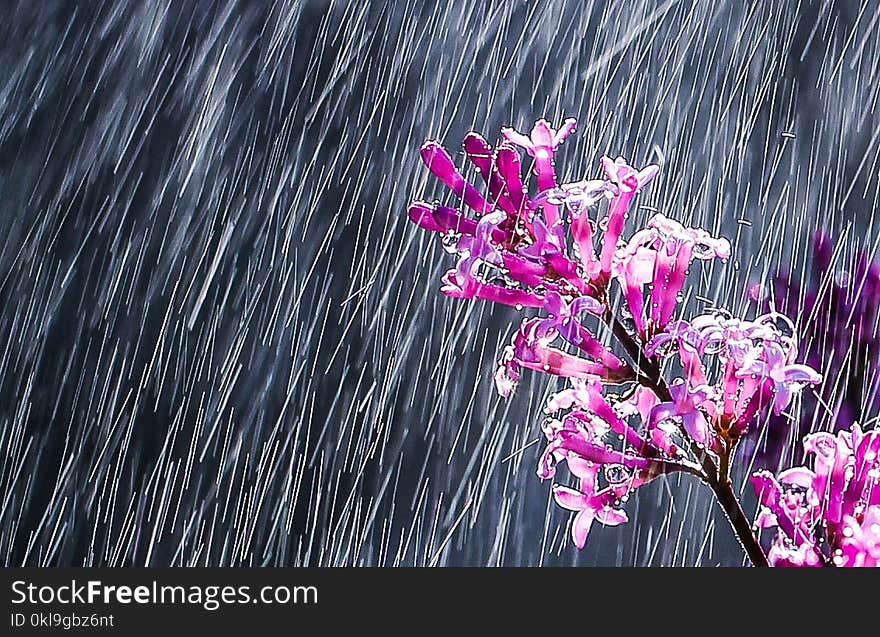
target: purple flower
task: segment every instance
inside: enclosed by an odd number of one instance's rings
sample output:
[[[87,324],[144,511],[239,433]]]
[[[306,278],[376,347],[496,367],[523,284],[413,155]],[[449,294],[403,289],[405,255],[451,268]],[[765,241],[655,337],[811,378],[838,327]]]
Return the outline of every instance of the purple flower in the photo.
[[[744,364],[736,373],[737,377],[741,379],[751,376],[766,379],[771,383],[774,395],[774,413],[778,415],[789,406],[793,394],[799,391],[804,386],[808,384],[819,384],[823,377],[809,366],[800,364],[786,364],[787,357],[780,344],[768,342],[750,351]]]
[[[457,267],[447,272],[443,279],[441,290],[446,295],[458,298],[476,298],[523,307],[542,307],[543,301],[529,289],[505,285],[494,282],[502,277],[507,262],[494,238],[506,216],[503,211],[494,211],[480,218],[472,234],[463,236],[459,239],[457,247],[460,257]]]
[[[682,427],[691,438],[704,447],[716,447],[714,435],[710,428],[705,414],[716,414],[715,405],[717,401],[716,391],[708,385],[703,385],[690,389],[685,379],[678,379],[668,388],[673,399],[669,402],[660,403],[652,410],[648,427],[652,430],[659,429],[658,435],[668,435],[669,431],[668,426],[670,421]],[[667,429],[662,428],[666,425]]]
[[[772,403],[777,413],[788,406],[793,395],[806,385],[820,383],[823,377],[809,366],[792,363],[797,354],[797,341],[791,322],[785,317],[776,313],[764,315],[752,321],[731,318],[722,312],[698,317],[689,323],[682,321],[672,322],[645,347],[646,355],[652,357],[677,353],[686,377],[670,387],[674,401],[658,406],[654,420],[680,419],[691,437],[711,450],[718,450],[717,434],[730,441],[737,441],[746,431],[760,409]],[[711,427],[705,431],[701,415]]]
[[[544,119],[540,119],[536,121],[529,136],[524,135],[511,128],[503,128],[502,133],[508,141],[524,149],[529,155],[535,159],[535,168],[539,190],[546,190],[551,189],[557,186],[553,163],[553,155],[560,145],[576,128],[576,119],[570,118],[563,122],[562,126],[558,131],[553,129],[551,124]],[[556,219],[547,221],[552,224]]]
[[[868,422],[880,414],[880,284],[880,266],[867,251],[858,252],[849,260],[840,249],[836,253],[830,236],[824,229],[814,233],[812,251],[807,261],[809,268],[805,277],[797,277],[781,268],[772,274],[766,285],[755,283],[749,288],[749,297],[766,311],[772,307],[799,317],[799,328],[803,336],[803,361],[811,367],[824,369],[828,378],[842,378],[842,382],[828,383],[817,398],[803,401],[795,419],[788,417],[771,417],[763,431],[755,431],[751,439],[757,461],[768,466],[777,466],[787,450],[788,440],[807,434],[819,413],[822,427],[835,431],[849,428],[855,422]],[[820,401],[832,410],[820,407]]]
[[[694,259],[705,260],[715,258],[725,260],[730,257],[730,243],[725,239],[712,237],[700,229],[686,228],[677,222],[657,213],[650,221],[646,229],[636,233],[629,242],[628,246],[617,253],[615,273],[620,279],[624,294],[638,332],[646,340],[663,330],[671,320],[690,265]],[[648,284],[650,288],[650,296],[646,313],[643,289]]]
[[[469,207],[479,215],[487,214],[493,210],[494,206],[469,182],[462,176],[455,166],[450,155],[442,145],[435,141],[428,141],[422,147],[420,153],[423,161],[430,171],[439,179],[459,198]]]
[[[542,330],[555,330],[566,342],[613,372],[623,372],[627,366],[623,361],[597,339],[585,326],[580,318],[581,314],[597,317],[603,316],[605,310],[605,306],[592,297],[578,297],[569,302],[559,293],[551,291],[546,293],[544,300],[544,309],[547,314],[540,324]]]
[[[448,206],[418,201],[411,203],[407,214],[421,228],[442,234],[446,250],[459,253],[457,266],[445,274],[443,292],[457,298],[474,298],[523,307],[539,307],[545,292],[552,291],[569,297],[592,296],[604,299],[610,277],[612,261],[623,226],[625,215],[633,195],[658,173],[656,165],[636,171],[622,159],[601,159],[607,178],[558,185],[554,171],[553,154],[566,137],[574,131],[576,121],[568,118],[557,132],[548,121],[540,119],[528,137],[511,129],[502,130],[506,140],[495,149],[479,134],[471,132],[464,139],[464,152],[485,181],[485,193],[468,181],[439,142],[429,141],[422,146],[421,157],[428,168],[476,215],[476,219]],[[534,159],[538,194],[530,199],[516,146],[522,147]],[[604,198],[611,198],[605,228],[596,251],[594,226],[589,209]],[[569,212],[568,224],[560,215],[560,205]],[[488,219],[492,222],[481,230],[481,224]]]
[[[571,527],[574,543],[582,548],[594,521],[613,526],[628,521],[622,506],[631,491],[661,475],[682,471],[700,477],[722,498],[728,485],[727,470],[735,444],[760,408],[773,402],[781,410],[803,385],[820,381],[811,367],[795,364],[796,338],[782,330],[773,316],[745,322],[717,314],[687,322],[672,320],[692,261],[730,257],[730,242],[658,215],[626,242],[621,240],[629,207],[636,193],[656,177],[660,168],[650,165],[638,170],[621,158],[601,157],[605,178],[558,184],[553,163],[554,153],[576,124],[568,119],[558,131],[542,118],[527,137],[511,129],[503,130],[504,141],[495,149],[477,132],[466,135],[463,152],[485,181],[485,190],[478,189],[456,168],[448,151],[431,140],[422,147],[422,160],[472,214],[454,207],[416,201],[409,206],[409,218],[422,228],[441,234],[446,251],[457,254],[456,266],[444,275],[442,293],[459,298],[480,299],[535,311],[532,317],[523,319],[503,353],[494,379],[499,393],[507,397],[517,388],[523,369],[565,378],[569,385],[550,399],[543,429],[548,442],[537,466],[541,479],[554,478],[563,461],[576,484],[553,486],[553,496],[560,506],[576,513]],[[534,159],[538,193],[530,197],[517,146]],[[619,283],[635,329],[615,314],[611,285]],[[677,351],[682,371],[669,382],[661,358]],[[761,564],[761,550],[752,536],[750,556]],[[595,210],[607,201],[607,210],[598,225],[593,219]],[[870,543],[870,533],[859,527],[858,542]],[[809,554],[786,559],[809,561]],[[740,535],[743,524],[733,524]]]
[[[849,515],[844,518],[843,536],[839,548],[838,561],[841,566],[856,567],[880,567],[880,506],[869,506],[861,520]]]
[[[767,471],[756,472],[751,479],[761,507],[757,522],[759,527],[778,529],[769,557],[781,565],[808,566],[831,564],[842,566],[877,566],[880,555],[880,458],[880,431],[873,430],[866,433],[856,424],[848,431],[839,432],[835,435],[823,432],[808,435],[804,440],[804,451],[814,456],[814,468],[794,467],[775,476]],[[818,538],[826,539],[823,545]]]
[[[582,277],[577,261],[569,257],[565,229],[555,213],[555,208],[545,200],[531,201],[522,178],[519,155],[512,145],[505,143],[495,149],[478,133],[469,133],[464,140],[465,154],[481,175],[486,185],[486,195],[470,183],[456,167],[448,151],[436,141],[427,141],[420,150],[424,163],[477,217],[473,218],[450,207],[418,201],[412,203],[408,211],[409,217],[422,228],[442,234],[447,250],[458,253],[458,264],[444,276],[443,293],[460,298],[475,298],[520,307],[540,307],[543,294],[549,290],[576,296],[591,294],[590,282]],[[573,120],[556,133],[545,120],[540,120],[525,148],[537,158],[539,185],[556,186],[551,164],[542,163],[573,128]],[[509,137],[524,143],[514,132]]]
[[[605,525],[613,526],[625,523],[628,518],[621,506],[633,490],[661,475],[681,471],[696,471],[696,467],[680,459],[674,449],[671,455],[642,436],[625,421],[625,414],[632,413],[643,400],[642,396],[635,399],[635,403],[625,400],[619,402],[623,407],[615,408],[606,399],[597,381],[573,380],[571,387],[556,394],[548,401],[547,412],[570,410],[561,420],[548,419],[543,428],[548,443],[539,461],[538,474],[541,479],[555,478],[558,463],[565,461],[571,474],[577,479],[577,488],[556,484],[553,489],[554,498],[561,507],[577,513],[572,523],[572,537],[578,549],[583,547],[594,519]],[[622,442],[622,450],[615,450],[603,440],[608,432],[616,433]]]
[[[612,160],[604,155],[601,159],[602,167],[615,191],[611,201],[608,214],[605,223],[605,229],[600,258],[600,277],[601,281],[607,281],[612,271],[612,263],[623,228],[630,202],[637,191],[649,183],[659,172],[659,167],[655,165],[649,165],[638,171],[627,164],[622,157]]]
[[[545,409],[549,413],[569,409],[575,409],[575,413],[583,413],[588,419],[597,419],[601,423],[603,432],[609,430],[614,432],[638,455],[650,458],[661,456],[664,450],[642,436],[626,422],[624,414],[632,414],[631,410],[624,407],[615,409],[608,403],[602,391],[602,386],[594,379],[583,380],[579,379],[572,379],[570,388],[558,392],[551,397]],[[671,456],[675,457],[674,451]]]
[[[576,128],[576,119],[570,118],[563,123],[561,128],[557,131],[553,129],[550,123],[543,119],[537,121],[528,137],[510,128],[502,128],[502,133],[508,141],[524,149],[535,160],[535,170],[539,191],[553,190],[557,185],[553,162],[553,153],[559,146]],[[558,209],[554,204],[544,204],[544,213],[547,226],[552,227],[558,223],[560,219]]]
[[[504,349],[496,377],[496,386],[500,394],[507,396],[515,389],[521,368],[570,378],[599,379],[612,383],[619,383],[634,379],[633,371],[584,330],[575,330],[576,320],[569,318],[563,329],[589,358],[573,355],[551,345],[560,334],[555,319],[534,318],[523,321],[511,344]]]

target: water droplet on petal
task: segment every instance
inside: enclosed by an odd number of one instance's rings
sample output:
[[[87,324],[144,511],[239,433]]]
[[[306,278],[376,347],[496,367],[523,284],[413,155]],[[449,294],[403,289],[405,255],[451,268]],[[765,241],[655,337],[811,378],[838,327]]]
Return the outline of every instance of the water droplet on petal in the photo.
[[[620,486],[628,482],[632,474],[630,469],[621,464],[609,464],[604,466],[604,474],[607,481],[611,486]]]
[[[444,250],[450,254],[455,254],[458,250],[458,243],[461,235],[452,231],[450,231],[442,235],[441,242]]]

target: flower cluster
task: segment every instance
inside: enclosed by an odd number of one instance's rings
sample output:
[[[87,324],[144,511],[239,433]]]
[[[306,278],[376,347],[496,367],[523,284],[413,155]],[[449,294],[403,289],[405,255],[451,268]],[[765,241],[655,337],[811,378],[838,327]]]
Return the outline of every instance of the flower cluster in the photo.
[[[795,363],[797,347],[793,323],[783,315],[771,312],[752,321],[733,318],[723,311],[698,317],[691,322],[677,321],[651,340],[646,349],[646,355],[654,356],[663,351],[676,351],[684,374],[671,384],[672,401],[661,405],[652,414],[652,420],[671,419],[680,421],[691,438],[715,453],[735,442],[745,433],[760,409],[772,404],[774,413],[779,414],[788,406],[793,395],[805,385],[821,383],[822,377],[809,366]]]
[[[616,250],[630,202],[637,191],[657,175],[659,167],[651,165],[637,172],[622,159],[601,158],[606,178],[558,185],[552,157],[559,146],[575,129],[575,121],[569,118],[558,132],[546,120],[538,120],[529,137],[507,128],[503,132],[505,139],[495,149],[479,134],[471,132],[464,139],[464,153],[485,180],[488,197],[481,193],[456,167],[448,151],[437,141],[428,141],[422,146],[421,156],[428,169],[445,184],[476,217],[471,216],[451,207],[419,201],[410,204],[408,216],[422,228],[442,234],[447,249],[458,254],[458,265],[444,276],[442,291],[451,297],[483,299],[513,306],[543,308],[548,291],[572,298],[584,296],[602,298],[611,276]],[[528,197],[517,145],[534,158],[534,169],[539,190],[535,197]],[[600,253],[593,246],[597,225],[590,217],[590,210],[600,199],[610,199],[608,215],[604,219]],[[572,246],[568,246],[566,223],[571,225]],[[560,205],[570,213],[568,219],[562,219]]]
[[[542,428],[548,443],[539,461],[538,474],[542,480],[555,477],[557,464],[564,459],[570,472],[577,480],[577,489],[557,484],[553,488],[554,499],[563,508],[577,513],[571,527],[572,537],[578,549],[583,547],[592,523],[595,519],[605,525],[614,526],[627,522],[627,516],[621,506],[628,498],[630,492],[657,477],[675,472],[684,472],[699,475],[700,467],[683,458],[683,453],[668,436],[663,436],[652,440],[629,424],[630,416],[636,416],[643,422],[648,422],[652,410],[658,406],[658,398],[649,390],[639,386],[627,396],[604,393],[599,381],[574,379],[570,387],[552,396],[546,408],[547,413],[564,411],[562,418],[546,418]],[[617,450],[608,442],[615,439],[621,442]]]
[[[761,505],[761,510],[755,524],[761,528],[776,528],[776,534],[767,557],[774,566],[817,566],[833,564],[839,566],[880,566],[880,446],[880,431],[875,430],[865,433],[857,423],[847,431],[840,431],[836,435],[824,432],[809,434],[804,439],[804,451],[814,456],[814,468],[796,467],[784,471],[775,476],[767,471],[756,472],[751,479]]]
[[[851,266],[832,266],[834,249],[828,232],[820,230],[813,235],[811,257],[808,261],[810,268],[806,277],[797,277],[783,268],[775,272],[766,285],[754,284],[749,291],[752,299],[768,312],[772,307],[781,312],[797,312],[802,318],[801,330],[804,346],[803,358],[811,367],[825,369],[827,377],[841,380],[825,387],[821,395],[822,403],[832,410],[831,419],[821,418],[819,424],[834,431],[845,430],[857,422],[865,422],[880,415],[880,262],[874,261],[868,251],[856,252]],[[792,426],[796,427],[795,438],[799,439],[808,433],[817,412],[824,415],[828,412],[814,400],[805,400],[798,418],[771,417],[766,430],[755,433],[756,460],[766,466],[778,466],[791,437]]]
[[[716,258],[726,261],[730,256],[730,243],[724,238],[714,238],[701,229],[686,228],[679,223],[658,214],[648,222],[647,228],[635,233],[626,248],[618,251],[616,266],[629,310],[639,336],[644,340],[664,329],[672,318],[691,262],[695,259],[706,260]],[[650,291],[649,304],[645,307],[644,286],[649,286]]]
[[[504,397],[514,392],[524,369],[566,378],[567,386],[550,398],[542,431],[548,441],[537,468],[541,479],[554,479],[563,460],[576,484],[553,486],[555,501],[575,514],[571,528],[574,544],[583,547],[593,521],[612,526],[628,521],[622,506],[632,491],[655,478],[677,472],[698,476],[713,488],[738,534],[745,528],[757,552],[753,559],[764,559],[727,479],[727,470],[737,442],[763,406],[785,409],[795,392],[822,379],[812,368],[796,363],[797,341],[790,320],[773,313],[748,322],[717,313],[687,322],[676,317],[689,268],[695,260],[729,259],[730,242],[657,213],[643,228],[625,239],[623,235],[633,197],[659,174],[657,165],[636,169],[620,158],[601,157],[602,177],[561,184],[555,173],[554,154],[576,127],[571,118],[557,131],[546,120],[539,120],[528,136],[507,128],[496,148],[475,132],[464,139],[464,153],[486,183],[482,190],[466,179],[442,144],[428,140],[420,151],[425,165],[461,200],[458,208],[418,200],[409,206],[409,218],[423,228],[441,234],[446,250],[457,255],[457,265],[444,275],[442,291],[449,296],[490,301],[536,312],[523,320],[502,355],[494,382]],[[538,190],[530,195],[520,149],[531,157]],[[675,369],[671,383],[663,374]]]

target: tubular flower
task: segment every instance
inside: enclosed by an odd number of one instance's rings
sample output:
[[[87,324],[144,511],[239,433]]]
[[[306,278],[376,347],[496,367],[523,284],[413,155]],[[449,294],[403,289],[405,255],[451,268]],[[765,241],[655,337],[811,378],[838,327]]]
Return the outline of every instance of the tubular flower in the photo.
[[[553,129],[550,123],[543,119],[537,121],[528,137],[510,128],[502,128],[502,133],[508,141],[524,149],[534,160],[538,188],[542,191],[556,188],[557,184],[553,161],[553,156],[560,144],[576,129],[576,119],[570,118],[563,122],[562,127],[557,131]],[[557,206],[550,203],[545,205],[544,210],[547,226],[552,227],[560,220]]]
[[[599,379],[612,383],[618,383],[635,379],[632,369],[597,340],[574,318],[568,317],[561,320],[554,318],[536,318],[524,320],[510,345],[503,350],[499,369],[495,376],[496,386],[500,394],[507,396],[514,390],[519,380],[519,373],[522,368],[570,378]],[[560,336],[585,354],[584,357],[571,354],[551,344]]]
[[[605,232],[600,257],[600,278],[604,281],[611,275],[612,263],[619,239],[623,229],[626,216],[630,203],[636,192],[654,179],[659,172],[659,167],[655,165],[650,165],[638,171],[628,164],[622,157],[612,160],[604,155],[601,160],[602,167],[613,187],[613,194],[605,224]]]
[[[621,507],[632,491],[659,476],[675,472],[695,472],[697,468],[680,458],[676,449],[667,450],[647,439],[626,422],[626,415],[633,412],[643,397],[618,398],[614,406],[606,399],[597,381],[572,379],[571,387],[551,396],[546,409],[548,413],[569,410],[561,419],[549,418],[542,427],[548,443],[539,461],[537,473],[541,479],[555,478],[557,465],[564,460],[577,482],[575,487],[554,484],[553,496],[559,506],[576,513],[571,526],[572,539],[578,548],[583,548],[589,531],[594,520],[611,527],[627,522],[627,515]],[[615,433],[623,448],[618,451],[604,441],[608,433]]]
[[[730,257],[731,251],[729,242],[723,238],[713,238],[703,230],[686,227],[658,213],[649,222],[647,228],[635,234],[626,248],[617,251],[615,273],[620,279],[627,303],[638,333],[645,339],[663,330],[671,321],[690,266],[694,259],[706,260],[716,258],[726,261]],[[650,292],[646,309],[643,290],[647,284]]]
[[[774,475],[767,471],[756,472],[751,480],[761,507],[756,523],[761,528],[776,528],[776,533],[768,556],[775,564],[789,566],[812,566],[832,564],[838,566],[877,566],[880,562],[880,446],[880,430],[863,432],[859,425],[853,425],[850,430],[833,434],[822,432],[807,435],[804,440],[804,451],[814,457],[813,468],[795,467]]]
[[[510,129],[503,129],[504,141],[495,149],[478,133],[469,133],[464,140],[464,153],[485,181],[485,191],[478,188],[459,171],[448,151],[437,141],[428,141],[421,148],[421,158],[432,174],[445,184],[473,216],[453,207],[421,201],[411,203],[407,214],[419,227],[441,234],[446,249],[458,255],[457,265],[444,276],[442,291],[449,296],[487,300],[517,307],[540,307],[544,293],[551,291],[572,297],[604,295],[610,276],[611,260],[623,226],[624,215],[634,194],[657,174],[658,168],[652,165],[638,171],[619,160],[602,159],[607,178],[559,185],[552,160],[555,152],[575,128],[575,120],[567,119],[558,131],[544,119],[537,121],[529,137]],[[606,227],[600,246],[601,262],[594,246],[594,225],[588,210],[602,200],[611,198]],[[533,158],[538,192],[530,198],[517,146]],[[561,214],[563,208],[568,212],[568,224]],[[570,224],[571,240],[566,229]]]
[[[724,441],[735,443],[746,431],[761,408],[772,404],[776,414],[788,406],[792,397],[806,385],[820,383],[823,377],[808,366],[793,363],[797,353],[797,341],[790,321],[780,314],[766,314],[752,321],[734,319],[723,313],[700,316],[691,322],[675,321],[651,340],[644,353],[650,357],[677,353],[685,376],[671,386],[672,401],[658,405],[652,417],[656,422],[672,419],[680,422],[694,440],[711,450],[718,450]]]
[[[495,148],[475,132],[464,139],[464,153],[486,184],[482,189],[468,181],[439,142],[427,141],[420,152],[425,165],[461,201],[458,207],[416,201],[409,206],[409,218],[420,227],[439,234],[447,251],[456,255],[456,265],[443,276],[442,292],[452,297],[490,301],[530,311],[515,330],[510,344],[503,348],[494,381],[498,392],[506,398],[516,390],[524,369],[563,378],[567,386],[552,396],[542,430],[548,442],[537,464],[540,479],[553,479],[564,462],[573,484],[554,484],[553,497],[559,506],[575,513],[570,529],[574,545],[583,547],[594,521],[611,526],[627,522],[623,504],[631,492],[654,479],[677,472],[696,475],[711,486],[730,514],[742,509],[729,507],[727,471],[734,446],[761,408],[772,404],[777,412],[785,409],[802,386],[822,380],[811,367],[796,363],[797,341],[790,321],[772,313],[749,322],[718,313],[689,321],[673,320],[692,261],[730,258],[730,242],[658,214],[627,239],[623,235],[630,206],[636,194],[656,177],[660,169],[652,164],[638,170],[621,158],[601,157],[602,177],[559,184],[554,163],[555,152],[575,128],[575,120],[567,119],[558,130],[541,118],[528,135],[504,128],[502,142]],[[732,525],[755,563],[766,561],[754,536],[742,533],[750,524],[742,519]],[[519,148],[532,159],[538,192],[530,196]],[[852,546],[873,546],[872,527],[859,526],[850,536]],[[617,316],[614,286],[618,286],[629,315]],[[677,354],[681,366],[663,366],[663,358]],[[808,563],[811,552],[786,557]],[[841,525],[856,524],[843,516]]]

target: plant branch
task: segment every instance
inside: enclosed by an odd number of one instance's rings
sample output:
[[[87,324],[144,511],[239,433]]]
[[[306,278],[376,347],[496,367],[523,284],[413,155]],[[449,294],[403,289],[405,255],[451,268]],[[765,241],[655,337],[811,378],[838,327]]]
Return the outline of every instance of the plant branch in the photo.
[[[724,511],[737,537],[753,565],[757,567],[768,567],[769,563],[758,541],[733,489],[731,481],[727,479],[722,481],[715,480],[708,483],[715,494],[716,498]]]
[[[691,440],[691,451],[699,461],[703,472],[702,478],[712,489],[740,543],[754,566],[759,567],[768,567],[769,563],[735,494],[729,476],[729,463],[732,446],[728,445],[721,457],[721,466],[720,470],[708,453]],[[625,327],[608,309],[603,318],[620,344],[638,368],[637,377],[639,382],[651,388],[661,401],[668,402],[672,400],[668,387],[662,376],[660,366],[656,361],[644,356],[642,349]]]

